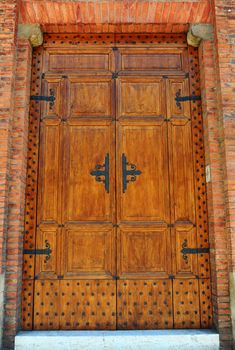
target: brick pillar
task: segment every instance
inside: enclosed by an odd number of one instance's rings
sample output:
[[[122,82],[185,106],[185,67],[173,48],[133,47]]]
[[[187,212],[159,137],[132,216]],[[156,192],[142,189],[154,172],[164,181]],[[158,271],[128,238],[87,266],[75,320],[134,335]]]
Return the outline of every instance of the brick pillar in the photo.
[[[12,348],[15,334],[20,325],[21,296],[22,276],[22,256],[24,221],[25,193],[27,154],[29,101],[31,73],[32,49],[30,42],[27,40],[18,40],[17,45],[16,74],[15,83],[14,104],[11,138],[10,170],[8,204],[8,229],[6,243],[6,248],[7,252],[6,261],[5,292],[5,306],[4,329],[4,349]]]
[[[0,6],[0,75],[1,79],[0,88],[0,348],[1,346],[3,323],[3,312],[5,280],[5,274],[6,244],[6,240],[8,209],[9,171],[10,163],[10,147],[12,123],[14,95],[15,73],[15,63],[16,51],[15,47],[16,39],[16,34],[18,18],[18,0],[2,0]]]
[[[224,137],[224,124],[223,117],[218,106],[218,94],[220,94],[220,83],[217,68],[217,54],[214,42],[202,40],[199,50],[201,79],[202,102],[204,126],[206,165],[210,167],[211,178],[207,184],[209,227],[212,284],[213,316],[215,325],[220,334],[221,345],[223,349],[231,349],[232,336],[231,325],[230,298],[229,278],[230,256],[230,240],[226,228],[226,213],[224,173],[225,162]]]
[[[223,124],[223,140],[222,144],[224,149],[224,195],[226,210],[225,214],[226,236],[230,241],[231,250],[227,249],[227,254],[231,255],[230,278],[230,293],[232,317],[233,329],[233,341],[235,347],[235,260],[235,100],[234,96],[235,82],[235,62],[234,39],[234,32],[235,18],[234,20],[235,5],[234,0],[213,0],[212,3],[214,15],[215,41],[217,69],[218,79],[220,83],[217,96],[217,103],[218,113],[222,120]]]

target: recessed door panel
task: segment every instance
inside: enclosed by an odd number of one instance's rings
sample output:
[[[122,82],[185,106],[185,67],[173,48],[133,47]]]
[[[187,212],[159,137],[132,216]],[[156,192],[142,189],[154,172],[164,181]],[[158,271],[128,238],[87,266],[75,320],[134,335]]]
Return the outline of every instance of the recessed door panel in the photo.
[[[64,174],[63,216],[65,221],[112,221],[113,213],[114,183],[114,152],[113,148],[114,136],[112,123],[107,121],[101,121],[96,123],[79,121],[74,120],[64,125]],[[104,161],[108,158],[108,163]],[[99,175],[101,170],[103,174]]]
[[[70,109],[70,116],[91,116],[95,117],[100,116],[111,116],[113,111],[112,110],[112,87],[113,83],[110,77],[108,78],[92,78],[70,78],[70,99],[69,103]]]
[[[117,82],[118,92],[118,117],[131,117],[146,116],[150,117],[155,116],[160,116],[164,114],[165,109],[164,104],[164,100],[163,79],[155,77],[156,78],[146,77],[141,78],[131,77],[120,77]]]
[[[77,225],[69,224],[63,230],[63,237],[62,244],[63,248],[62,259],[63,263],[62,272],[65,278],[84,278],[88,279],[93,278],[107,278],[112,279],[115,274],[115,260],[116,256],[115,247],[115,231],[111,225]]]
[[[118,196],[119,200],[118,205],[118,213],[120,221],[155,221],[168,223],[170,215],[169,209],[169,185],[167,156],[167,126],[163,119],[150,122],[138,121],[120,121],[118,128]],[[123,163],[123,154],[125,158]]]
[[[167,85],[168,88],[167,93],[169,97],[169,101],[167,113],[169,118],[168,130],[169,150],[170,187],[171,189],[171,205],[172,221],[177,222],[187,222],[195,224],[195,207],[194,168],[192,137],[192,127],[189,109],[189,102],[181,103],[177,106],[175,95],[176,91],[181,91],[181,94],[185,95],[189,94],[187,81],[178,79],[174,79],[169,81]]]
[[[126,226],[122,225],[118,233],[118,274],[120,278],[135,278],[166,277],[171,270],[171,256],[169,248],[171,240],[170,237],[170,230],[165,226],[160,227],[148,226]]]
[[[40,152],[39,179],[39,183],[38,190],[39,188],[38,205],[38,222],[42,221],[59,222],[61,214],[60,205],[61,201],[60,197],[61,181],[61,175],[60,171],[61,161],[61,124],[60,120],[49,119],[44,121],[41,126],[41,134],[40,143],[41,147]]]
[[[37,231],[36,249],[42,252],[42,254],[37,254],[36,259],[35,273],[38,279],[56,279],[60,273],[60,260],[61,256],[60,245],[60,240],[61,230],[54,224],[41,224]]]

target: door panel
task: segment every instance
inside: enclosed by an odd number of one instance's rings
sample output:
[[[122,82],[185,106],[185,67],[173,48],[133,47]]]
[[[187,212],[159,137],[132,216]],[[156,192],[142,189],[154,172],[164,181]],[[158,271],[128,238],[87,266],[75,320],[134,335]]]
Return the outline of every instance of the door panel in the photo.
[[[136,225],[130,226],[131,225],[126,226],[122,225],[118,233],[118,276],[121,278],[144,278],[163,277],[167,277],[171,270],[171,255],[168,253],[171,240],[170,239],[170,230],[165,226],[158,227],[154,226],[149,227]]]
[[[78,329],[95,330],[116,329],[116,282],[108,280],[91,280],[87,281],[83,280],[75,281],[60,281],[60,288],[63,292],[60,299],[63,306],[60,319],[60,329]]]
[[[48,329],[55,330],[60,328],[60,298],[59,287],[60,281],[58,280],[53,281],[47,280],[42,281],[40,280],[35,280],[34,299],[34,329],[39,330]]]
[[[118,176],[118,217],[120,221],[144,221],[148,222],[155,221],[164,223],[168,223],[170,215],[169,208],[169,192],[167,154],[167,126],[163,119],[157,119],[154,121],[120,121],[118,127],[118,135],[117,164],[118,168],[117,172]],[[131,175],[126,176],[127,186],[125,193],[122,182],[123,178],[123,165],[121,162],[122,154],[125,154],[128,162],[127,169],[131,171],[131,164],[136,165],[137,170],[141,171],[141,174],[137,176],[133,183]]]
[[[177,279],[173,281],[173,292],[174,314],[174,328],[200,328],[200,317],[199,300],[198,296],[199,294],[198,283],[198,279]]]
[[[192,152],[191,133],[191,125],[188,121],[182,124],[182,122],[178,123],[172,121],[169,126],[169,139],[171,140],[169,146],[170,172],[171,194],[172,221],[174,221],[195,223],[195,203],[194,180],[194,176]]]
[[[112,59],[113,53],[111,48],[91,48],[83,50],[81,48],[78,53],[73,50],[67,50],[64,52],[57,48],[48,48],[46,58],[47,62],[49,71],[58,73],[63,72],[74,72],[82,74],[87,73],[93,74],[97,71],[101,72],[102,71],[107,74],[107,71],[111,70],[113,64]]]
[[[168,75],[169,74],[185,71],[186,72],[188,68],[188,63],[187,50],[184,48],[168,48],[167,51],[163,48],[157,47],[159,48],[149,47],[147,51],[146,48],[136,47],[127,47],[119,47],[120,57],[118,70],[130,74],[136,74],[136,72],[143,74],[148,74],[155,75],[154,74],[162,76],[164,74]]]
[[[50,281],[47,280],[43,281],[36,281],[35,285],[34,302],[34,328],[38,330],[48,329],[116,329],[116,281],[89,280],[89,281],[82,280],[76,281],[62,280]]]
[[[63,262],[62,273],[65,278],[82,278],[86,279],[95,278],[112,278],[115,273],[115,260],[116,256],[115,249],[115,231],[111,225],[77,225],[71,224],[64,227],[63,232],[63,237],[62,241],[63,251]]]
[[[55,75],[51,75],[51,76],[46,75],[45,78],[42,83],[42,87],[43,95],[46,96],[54,96],[56,103],[49,102],[42,102],[42,113],[44,117],[44,118],[49,117],[59,117],[61,114],[62,107],[63,103],[61,99],[62,94],[63,90],[63,79],[59,76]]]
[[[117,305],[118,313],[117,315],[118,329],[165,329],[173,327],[173,316],[172,293],[172,281],[168,280],[151,280],[147,279],[145,280],[139,280],[135,281],[131,280],[121,280],[117,282],[118,293],[117,296]]]
[[[61,184],[60,171],[61,157],[60,159],[61,127],[61,123],[59,120],[49,119],[43,121],[41,128],[41,134],[40,143],[41,147],[40,151],[39,176],[39,182],[38,189],[39,187],[38,206],[38,222],[44,221],[56,222],[60,222],[60,201],[61,203],[60,194],[60,188]]]
[[[186,101],[178,103],[176,102],[177,92],[181,97],[184,96],[189,96],[189,92],[188,79],[183,79],[179,77],[180,78],[168,79],[167,82],[167,106],[168,116],[172,118],[181,118],[190,119],[190,105],[189,101]]]
[[[112,88],[113,82],[111,77],[107,78],[103,78],[99,77],[95,78],[91,77],[81,77],[83,78],[76,77],[72,78],[71,76],[70,81],[70,95],[69,100],[70,112],[70,116],[91,116],[95,117],[100,116],[110,116],[113,114],[112,105]]]
[[[64,222],[75,221],[99,221],[103,222],[112,221],[113,213],[114,183],[114,145],[114,131],[111,121],[99,121],[93,122],[72,119],[64,127],[63,145],[64,145],[64,173],[63,218]],[[109,170],[109,192],[105,189],[104,176],[101,176],[101,181],[97,181],[96,177],[90,174],[99,165],[103,166],[107,153],[109,156],[110,163]]]
[[[48,250],[43,255],[39,254],[36,257],[35,273],[38,279],[56,279],[60,273],[60,264],[61,254],[60,243],[61,229],[57,225],[53,224],[41,224],[37,231],[36,249],[44,249]]]
[[[195,224],[195,200],[194,177],[194,167],[192,141],[192,129],[189,110],[189,103],[181,103],[178,108],[175,99],[175,92],[179,90],[185,95],[189,94],[186,82],[179,79],[169,80],[167,87],[167,91],[169,99],[169,103],[167,113],[169,119],[168,128],[169,150],[169,164],[171,191],[171,204],[172,222],[187,222]]]
[[[172,230],[173,236],[172,243],[175,239],[175,245],[173,248],[175,258],[174,269],[174,274],[179,277],[183,275],[183,276],[188,278],[194,276],[198,274],[197,265],[197,256],[189,254],[182,253],[182,249],[188,247],[195,248],[197,247],[196,232],[196,228],[192,225],[176,225],[175,229]]]
[[[139,78],[135,77],[121,77],[117,80],[118,98],[118,117],[131,117],[146,116],[150,117],[155,116],[162,116],[165,110],[164,103],[164,82],[162,78],[143,77]]]

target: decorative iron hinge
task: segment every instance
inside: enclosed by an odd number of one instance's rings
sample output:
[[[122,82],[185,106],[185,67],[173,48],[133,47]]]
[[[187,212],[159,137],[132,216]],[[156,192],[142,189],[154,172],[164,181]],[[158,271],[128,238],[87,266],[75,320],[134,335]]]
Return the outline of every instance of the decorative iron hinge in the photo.
[[[136,169],[136,165],[134,164],[128,163],[127,160],[126,156],[123,152],[122,157],[122,177],[123,193],[125,193],[127,188],[127,183],[136,181],[136,177],[142,173],[141,171]],[[129,179],[126,177],[130,176],[130,178]],[[129,166],[130,169],[126,168]]]
[[[55,97],[53,95],[49,96],[39,95],[31,95],[30,98],[30,100],[36,101],[40,101],[53,102],[55,101]]]
[[[181,253],[183,254],[183,258],[187,264],[188,262],[188,254],[200,254],[209,253],[209,248],[204,247],[196,248],[189,248],[188,245],[187,239],[185,239],[182,244],[182,246]]]
[[[41,101],[49,102],[49,105],[50,111],[54,105],[54,102],[56,98],[55,97],[55,93],[54,89],[51,89],[49,90],[50,94],[49,96],[41,95],[32,95],[30,96],[30,100],[36,101],[40,102]]]
[[[192,95],[190,96],[181,96],[181,89],[180,89],[176,92],[175,99],[177,107],[180,107],[178,108],[182,109],[181,102],[190,101],[197,101],[201,100],[201,96]]]
[[[44,263],[47,263],[50,258],[52,251],[50,246],[50,242],[49,244],[48,240],[45,240],[45,249],[24,249],[23,252],[24,254],[28,254],[32,255],[36,254],[37,255],[46,255],[44,261]]]
[[[90,175],[95,176],[95,180],[98,182],[102,182],[104,183],[106,192],[109,193],[109,154],[106,154],[105,158],[105,162],[103,165],[99,165],[99,164],[95,166],[95,169],[90,172]],[[104,177],[103,179],[101,178]]]

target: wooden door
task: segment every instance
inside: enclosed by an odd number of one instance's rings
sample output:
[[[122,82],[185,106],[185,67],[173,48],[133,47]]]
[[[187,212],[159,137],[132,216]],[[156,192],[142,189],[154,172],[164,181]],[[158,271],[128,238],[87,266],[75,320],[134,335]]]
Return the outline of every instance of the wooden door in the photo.
[[[25,243],[25,266],[23,304],[23,321],[25,329],[138,329],[189,328],[210,327],[211,313],[206,221],[205,194],[201,194],[204,178],[202,173],[203,146],[195,115],[199,108],[189,102],[177,102],[176,95],[188,96],[192,93],[188,73],[188,52],[184,45],[180,48],[158,48],[153,45],[140,44],[137,48],[117,36],[109,39],[110,43],[102,42],[104,46],[63,50],[56,41],[52,41],[55,47],[45,45],[41,89],[42,95],[54,95],[55,102],[42,102],[38,144],[34,143],[39,155],[37,186],[28,202],[35,211],[35,233]],[[27,216],[26,226],[34,227]],[[200,206],[203,200],[205,205],[203,214]],[[202,248],[199,255],[197,248]]]

